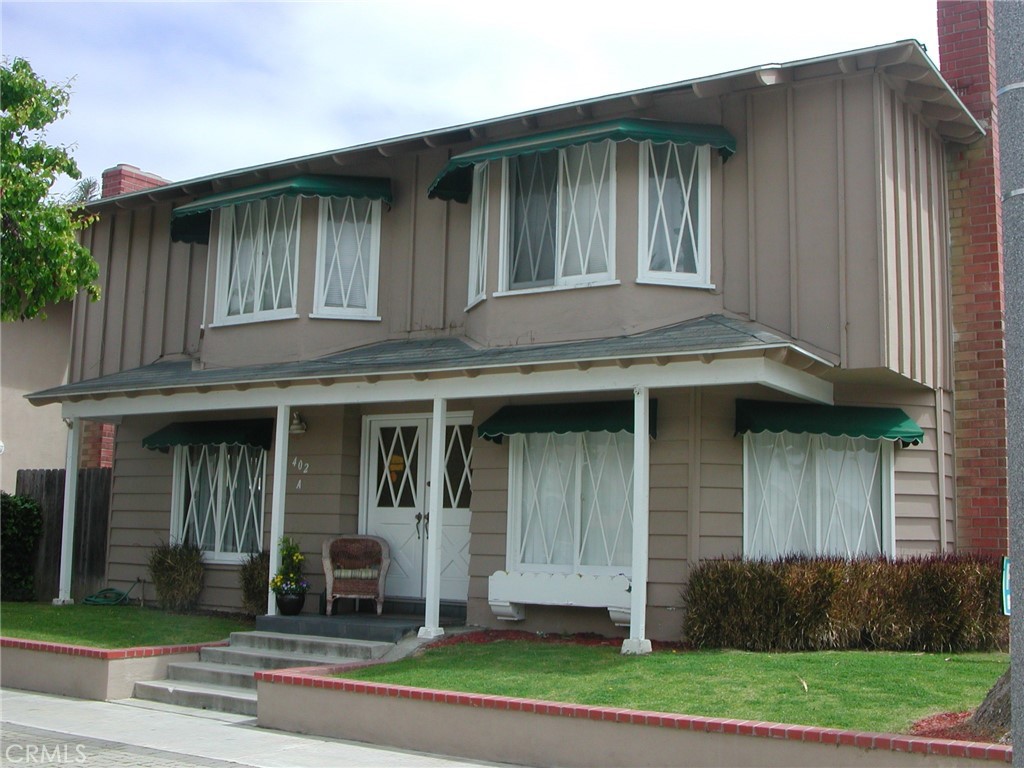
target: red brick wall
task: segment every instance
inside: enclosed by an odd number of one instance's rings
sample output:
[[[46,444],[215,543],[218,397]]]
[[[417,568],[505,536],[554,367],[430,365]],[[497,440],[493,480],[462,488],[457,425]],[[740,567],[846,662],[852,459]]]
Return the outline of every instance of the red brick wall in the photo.
[[[114,447],[114,441],[116,429],[115,425],[89,421],[83,421],[81,452],[79,467],[84,468],[108,468],[112,466]]]
[[[103,171],[101,197],[103,198],[140,191],[146,189],[167,184],[167,179],[145,172],[134,166],[126,164],[121,164]]]
[[[1002,556],[1008,552],[1006,361],[1004,329],[1004,303],[998,132],[992,0],[939,1],[937,11],[941,73],[989,134],[969,147],[952,146],[949,151],[948,169],[954,344],[955,436],[956,449],[958,549]]]

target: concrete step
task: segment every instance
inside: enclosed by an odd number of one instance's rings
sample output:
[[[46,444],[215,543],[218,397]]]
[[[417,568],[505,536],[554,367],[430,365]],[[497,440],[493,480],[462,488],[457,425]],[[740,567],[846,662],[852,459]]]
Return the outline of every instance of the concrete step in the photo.
[[[347,657],[330,657],[320,654],[311,654],[291,653],[266,649],[239,647],[208,647],[200,650],[200,660],[225,665],[233,665],[250,668],[252,670],[264,670],[316,666],[342,663],[355,660]]]
[[[163,680],[151,682],[137,682],[134,687],[134,698],[201,709],[255,716],[257,712],[257,699],[255,690],[249,690],[232,687],[186,681]]]
[[[253,674],[256,669],[237,665],[201,661],[172,663],[167,666],[167,681],[192,682],[217,685],[242,689],[256,689],[256,682]]]
[[[312,656],[323,656],[332,661],[352,659],[372,659],[381,658],[395,644],[379,641],[292,634],[266,631],[232,632],[230,639],[230,648],[246,648]]]
[[[392,643],[396,643],[409,634],[415,634],[423,624],[423,617],[397,616],[366,614],[347,614],[336,616],[326,616],[311,614],[301,614],[297,616],[256,616],[256,630],[292,635],[346,638]]]

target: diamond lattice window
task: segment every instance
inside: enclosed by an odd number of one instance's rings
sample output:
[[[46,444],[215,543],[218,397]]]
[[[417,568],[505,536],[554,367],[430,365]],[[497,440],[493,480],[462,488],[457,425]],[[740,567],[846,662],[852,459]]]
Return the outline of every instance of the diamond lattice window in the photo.
[[[764,433],[745,435],[746,456],[745,461],[746,495],[744,551],[748,557],[775,558],[791,554],[830,555],[849,557],[890,554],[888,542],[892,511],[886,479],[891,469],[891,444],[884,441],[856,438],[784,433]]]
[[[323,316],[346,317],[372,317],[376,315],[378,276],[380,201],[366,199],[330,197],[321,199],[317,267],[315,314]]]
[[[504,249],[504,287],[509,290],[578,285],[611,279],[614,265],[614,228],[613,223],[615,147],[611,141],[597,143],[511,158],[506,161],[508,188],[506,217],[508,231]]]
[[[224,444],[180,446],[175,448],[175,466],[174,539],[196,544],[212,559],[233,559],[262,549],[262,542],[266,454],[263,448]]]
[[[218,294],[217,314],[219,322],[238,322],[294,316],[296,299],[297,259],[298,255],[300,200],[286,196],[240,204],[223,209],[220,215]]]
[[[629,574],[632,548],[633,436],[628,433],[593,432],[561,435],[552,433],[511,435],[511,487],[509,517],[511,566],[519,570],[532,571]]]
[[[655,144],[645,141],[640,147],[640,235],[638,273],[642,281],[687,285],[707,285],[709,281],[709,230],[707,221],[710,156],[710,147],[687,144]]]

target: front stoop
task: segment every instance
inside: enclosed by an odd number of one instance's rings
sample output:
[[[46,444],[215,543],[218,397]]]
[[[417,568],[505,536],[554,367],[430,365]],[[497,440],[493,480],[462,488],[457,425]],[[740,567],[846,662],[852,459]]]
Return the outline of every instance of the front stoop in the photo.
[[[379,659],[394,647],[393,643],[366,640],[297,635],[258,631],[231,633],[229,646],[202,648],[199,661],[168,664],[166,680],[135,683],[134,698],[190,707],[254,716],[258,712],[254,671],[343,664],[350,662]]]

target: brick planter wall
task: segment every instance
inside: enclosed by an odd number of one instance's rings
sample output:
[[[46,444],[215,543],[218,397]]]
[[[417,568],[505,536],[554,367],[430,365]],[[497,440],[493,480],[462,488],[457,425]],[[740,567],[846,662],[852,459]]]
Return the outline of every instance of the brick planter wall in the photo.
[[[952,317],[954,333],[955,444],[957,487],[957,545],[960,550],[1001,556],[1008,552],[1006,361],[1004,326],[1004,305],[998,124],[995,106],[996,79],[992,0],[942,1],[938,5],[938,30],[942,74],[989,134],[969,147],[950,147],[947,160],[951,253]]]

